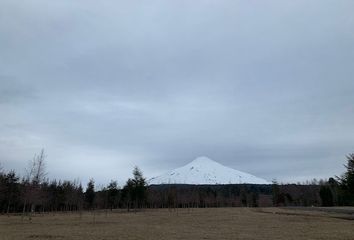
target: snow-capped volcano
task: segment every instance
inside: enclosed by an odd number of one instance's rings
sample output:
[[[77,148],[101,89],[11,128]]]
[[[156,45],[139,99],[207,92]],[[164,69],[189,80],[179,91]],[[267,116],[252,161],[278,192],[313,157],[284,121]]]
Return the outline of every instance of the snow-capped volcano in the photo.
[[[265,180],[244,172],[239,171],[222,165],[206,157],[198,157],[187,165],[183,166],[163,175],[156,177],[152,178],[147,182],[151,185],[156,184],[193,184],[200,185],[223,184],[246,184],[244,183],[252,184],[271,184]]]

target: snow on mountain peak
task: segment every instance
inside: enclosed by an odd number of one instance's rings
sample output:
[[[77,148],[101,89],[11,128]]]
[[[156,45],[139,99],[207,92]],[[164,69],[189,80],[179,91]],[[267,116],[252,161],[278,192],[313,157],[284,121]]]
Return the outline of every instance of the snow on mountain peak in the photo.
[[[209,158],[205,156],[202,156],[198,157],[191,162],[216,162],[214,161]]]
[[[189,165],[196,165],[211,164],[220,164],[216,162],[207,157],[203,156],[200,157],[198,157],[188,164]]]
[[[178,168],[160,176],[149,179],[149,184],[194,184],[199,185],[206,184],[204,185],[213,184],[241,184],[245,183],[254,184],[270,184],[265,180],[257,177],[250,174],[239,171],[225,166],[207,157],[203,156],[197,158],[183,167]]]

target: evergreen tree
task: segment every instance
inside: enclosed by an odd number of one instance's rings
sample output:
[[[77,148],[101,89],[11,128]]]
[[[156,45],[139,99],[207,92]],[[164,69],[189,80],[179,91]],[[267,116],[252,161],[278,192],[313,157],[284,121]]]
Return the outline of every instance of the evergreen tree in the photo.
[[[133,177],[134,175],[133,181],[135,189],[135,195],[136,207],[137,207],[141,208],[145,203],[146,199],[147,187],[146,181],[141,170],[137,167],[135,167],[133,171]]]
[[[118,206],[119,191],[117,182],[112,180],[108,186],[107,186],[108,204],[111,210],[116,207]]]
[[[343,192],[342,193],[343,203],[349,205],[354,205],[354,153],[347,155],[347,164],[345,165],[346,171],[339,179],[341,186]]]
[[[347,187],[347,189],[350,194],[354,194],[354,153],[347,155],[347,159],[348,163],[345,166],[347,170],[345,174],[344,175],[344,180]]]
[[[327,206],[325,207],[331,206],[335,205],[334,204],[332,192],[329,186],[325,185],[322,185],[320,189],[320,195],[322,203],[322,206]]]
[[[85,194],[84,193],[85,199],[85,203],[86,203],[88,208],[91,209],[94,207],[95,193],[95,184],[93,179],[90,179],[89,183],[87,184],[87,188]]]
[[[133,204],[135,208],[142,208],[145,204],[147,196],[147,184],[145,178],[144,178],[141,170],[137,167],[135,167],[133,171],[133,178],[128,180],[123,190],[124,191],[124,195],[127,202],[128,211],[132,203]]]
[[[278,182],[274,179],[272,182],[272,194],[273,206],[278,206],[280,202],[280,190]]]

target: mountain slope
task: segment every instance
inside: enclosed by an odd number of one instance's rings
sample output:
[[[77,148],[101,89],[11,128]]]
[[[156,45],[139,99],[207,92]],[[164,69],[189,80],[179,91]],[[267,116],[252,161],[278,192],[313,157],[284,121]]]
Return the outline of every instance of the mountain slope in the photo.
[[[245,183],[254,184],[271,184],[263,179],[257,177],[250,174],[239,171],[222,165],[206,157],[199,157],[194,160],[188,164],[182,167],[178,168],[160,176],[152,178],[147,182],[151,185],[154,184],[194,184],[198,185],[217,184],[241,184]]]

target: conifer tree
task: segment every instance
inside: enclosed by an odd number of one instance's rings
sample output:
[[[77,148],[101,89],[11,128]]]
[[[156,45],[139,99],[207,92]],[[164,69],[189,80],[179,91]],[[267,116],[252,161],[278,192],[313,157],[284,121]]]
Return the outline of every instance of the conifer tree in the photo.
[[[88,182],[85,194],[85,203],[86,203],[88,208],[91,209],[94,207],[95,193],[95,184],[93,179],[90,179],[89,184]]]
[[[135,208],[140,208],[144,207],[146,201],[147,195],[147,184],[142,172],[138,167],[135,167],[133,171],[133,178],[128,180],[123,190],[124,191],[124,195],[127,202],[128,212],[133,203]]]
[[[111,210],[112,212],[113,208],[117,207],[118,203],[119,191],[117,181],[113,181],[113,179],[108,186],[107,188],[108,202],[109,207]]]
[[[354,205],[354,153],[350,153],[352,154],[347,155],[347,164],[345,165],[346,171],[339,179],[343,193],[343,196],[342,196],[344,204],[350,205]]]

